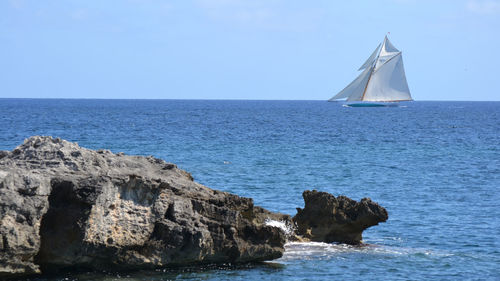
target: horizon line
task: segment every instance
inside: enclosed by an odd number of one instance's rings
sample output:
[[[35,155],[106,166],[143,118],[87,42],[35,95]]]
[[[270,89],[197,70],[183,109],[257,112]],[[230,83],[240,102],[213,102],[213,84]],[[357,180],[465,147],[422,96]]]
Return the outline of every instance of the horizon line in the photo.
[[[41,98],[19,97],[0,97],[0,100],[5,99],[32,100],[140,100],[145,101],[152,100],[160,100],[195,101],[324,101],[328,102],[328,100],[318,99],[259,99],[252,99],[224,98],[220,99],[216,98],[206,98],[208,99],[200,98],[93,98],[71,97],[45,97]],[[408,102],[427,102],[431,101],[448,102],[500,102],[500,100],[414,100]],[[337,102],[346,102],[344,101],[334,101]]]

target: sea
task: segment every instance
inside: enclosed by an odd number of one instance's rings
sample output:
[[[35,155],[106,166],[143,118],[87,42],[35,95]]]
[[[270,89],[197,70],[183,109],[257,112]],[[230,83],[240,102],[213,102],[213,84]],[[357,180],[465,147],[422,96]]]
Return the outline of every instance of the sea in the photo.
[[[195,180],[211,188],[253,198],[255,204],[271,210],[294,215],[297,207],[303,207],[302,191],[314,189],[359,200],[368,197],[386,208],[389,214],[388,221],[367,229],[363,235],[365,246],[358,247],[341,244],[311,243],[288,243],[283,258],[263,263],[236,265],[230,264],[130,272],[70,272],[59,275],[37,277],[29,280],[500,280],[500,102],[415,101],[388,108],[348,108],[337,102],[315,101],[202,100],[115,100],[81,99],[0,99],[0,150],[12,150],[32,135],[48,135],[65,139],[91,149],[103,149],[135,155],[151,155],[176,164],[193,175]]]

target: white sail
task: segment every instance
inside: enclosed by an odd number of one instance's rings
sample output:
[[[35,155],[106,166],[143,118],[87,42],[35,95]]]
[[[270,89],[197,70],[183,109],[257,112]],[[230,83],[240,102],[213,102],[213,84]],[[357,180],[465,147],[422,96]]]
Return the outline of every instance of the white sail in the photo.
[[[340,99],[347,98],[347,100],[361,100],[371,73],[372,68],[366,68],[360,75],[341,91],[336,95],[328,101],[332,101]]]
[[[379,44],[373,53],[361,67],[364,71],[359,76],[340,92],[329,100],[330,101],[341,99],[345,99],[348,101],[359,101],[382,102],[403,101],[412,100],[408,86],[404,69],[401,52],[393,46],[386,36],[381,45]]]
[[[380,50],[375,66],[375,70],[379,68],[388,61],[400,53],[400,51],[393,46],[390,42],[386,36]]]
[[[358,71],[366,68],[371,66],[375,60],[378,54],[378,49],[379,51],[380,43],[371,55],[358,70]]]
[[[391,59],[387,61],[377,69],[374,70],[367,86],[366,91],[362,99],[364,101],[378,101],[382,102],[387,101],[403,101],[412,100],[405,75],[401,52],[400,52]]]

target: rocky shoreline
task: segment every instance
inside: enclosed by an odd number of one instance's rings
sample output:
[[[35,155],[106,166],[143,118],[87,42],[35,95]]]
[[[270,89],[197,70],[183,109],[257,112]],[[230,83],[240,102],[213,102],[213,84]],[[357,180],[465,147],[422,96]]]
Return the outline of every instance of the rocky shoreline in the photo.
[[[54,272],[70,268],[97,270],[149,269],[162,267],[207,264],[255,262],[276,259],[283,255],[285,243],[290,240],[332,242],[361,244],[363,230],[386,220],[389,216],[384,208],[366,198],[358,202],[343,196],[336,197],[324,192],[304,191],[305,207],[294,216],[272,212],[254,205],[252,199],[208,188],[194,181],[190,174],[163,160],[152,157],[130,156],[105,150],[94,151],[58,138],[33,136],[12,151],[0,151],[0,276],[18,276]],[[294,226],[291,234],[268,223],[270,220]]]

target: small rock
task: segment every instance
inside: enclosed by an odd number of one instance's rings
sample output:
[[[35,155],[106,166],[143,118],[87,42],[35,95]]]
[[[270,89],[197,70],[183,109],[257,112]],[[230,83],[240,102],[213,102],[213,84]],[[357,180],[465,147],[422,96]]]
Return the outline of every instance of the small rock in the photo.
[[[359,203],[342,195],[337,197],[325,192],[314,191],[304,191],[303,196],[305,203],[304,209],[297,208],[297,213],[293,218],[293,222],[297,225],[296,234],[307,240],[330,243],[335,242],[351,244],[360,244],[362,240],[362,232],[367,228],[376,225],[381,222],[385,222],[388,218],[388,213],[384,208],[367,198],[363,198]]]

